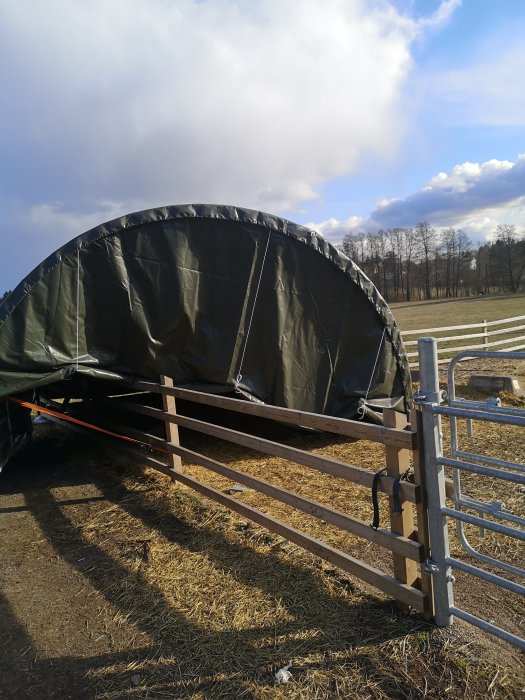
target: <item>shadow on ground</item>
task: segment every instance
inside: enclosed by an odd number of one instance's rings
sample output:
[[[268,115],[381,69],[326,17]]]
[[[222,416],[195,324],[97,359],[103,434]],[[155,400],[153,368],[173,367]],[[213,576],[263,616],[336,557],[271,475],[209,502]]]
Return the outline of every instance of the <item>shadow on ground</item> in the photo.
[[[179,516],[162,490],[152,501],[151,489],[129,490],[122,477],[124,470],[87,442],[54,428],[53,435],[36,439],[9,465],[0,478],[0,520],[27,512],[43,536],[41,546],[52,553],[47,564],[50,578],[56,575],[53,561],[57,559],[97,592],[91,615],[100,615],[101,600],[144,634],[147,644],[115,639],[105,653],[94,653],[92,644],[76,645],[73,654],[57,655],[51,647],[44,653],[37,625],[31,635],[14,609],[19,595],[35,598],[31,580],[19,582],[18,593],[12,590],[18,571],[11,565],[2,579],[0,649],[0,698],[174,697],[178,698],[261,697],[248,689],[255,683],[261,688],[272,686],[276,666],[261,663],[260,647],[268,639],[279,638],[279,663],[295,657],[302,645],[297,641],[305,631],[317,630],[307,649],[321,668],[354,649],[361,650],[353,656],[353,665],[365,678],[371,675],[389,697],[413,697],[413,682],[401,673],[387,672],[376,663],[377,654],[368,650],[413,633],[428,634],[429,626],[418,616],[396,611],[394,604],[359,591],[352,604],[325,588],[312,567],[272,552],[263,554],[228,540],[221,532],[202,524],[197,527]],[[162,536],[184,551],[198,553],[244,585],[262,589],[290,611],[290,621],[253,627],[242,631],[225,628],[217,632],[195,623],[169,603],[162,589],[150,583],[143,567],[129,568],[96,542],[87,540],[66,514],[64,505],[96,508],[112,504],[138,521],[148,530]],[[324,612],[329,607],[340,620],[337,635],[325,623]],[[299,569],[302,591],[309,604],[298,605],[298,592],[285,582],[297,579]],[[73,631],[68,625],[83,625],[84,620],[73,612],[63,631],[66,636]],[[141,683],[148,674],[156,679],[141,696]],[[46,589],[38,591],[39,605],[46,606]],[[70,494],[63,501],[57,497],[56,490]],[[0,543],[9,556],[8,537]],[[47,566],[44,558],[38,558],[38,566]],[[295,671],[299,678],[308,668]],[[345,578],[345,585],[351,589],[353,584]],[[149,603],[155,598],[155,610]],[[39,631],[46,639],[46,629]]]

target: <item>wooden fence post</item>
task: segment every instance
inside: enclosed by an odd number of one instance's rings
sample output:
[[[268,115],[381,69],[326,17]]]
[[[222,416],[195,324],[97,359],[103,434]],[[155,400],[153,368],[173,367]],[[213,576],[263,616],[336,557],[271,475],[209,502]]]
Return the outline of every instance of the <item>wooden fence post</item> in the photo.
[[[391,513],[394,505],[393,498],[389,496],[391,531],[407,538],[412,538],[415,531],[413,505],[405,501],[401,503],[402,511],[398,514]],[[391,446],[385,446],[387,472],[389,476],[396,478],[410,467],[410,454],[408,449]],[[417,563],[398,554],[393,554],[394,575],[399,581],[412,586],[417,583],[418,577]],[[407,417],[403,414],[386,408],[383,413],[385,426],[403,430],[408,424]]]
[[[487,321],[486,318],[483,322],[484,343],[484,350],[488,350],[489,348],[489,343],[488,330]]]
[[[176,405],[174,396],[166,394],[161,387],[173,388],[173,379],[161,374],[160,380],[161,392],[164,412],[168,413],[172,415],[176,415]],[[178,446],[180,445],[178,425],[165,420],[166,440]],[[168,463],[170,468],[174,473],[173,479],[176,480],[176,473],[183,473],[181,457],[170,452],[168,455]]]

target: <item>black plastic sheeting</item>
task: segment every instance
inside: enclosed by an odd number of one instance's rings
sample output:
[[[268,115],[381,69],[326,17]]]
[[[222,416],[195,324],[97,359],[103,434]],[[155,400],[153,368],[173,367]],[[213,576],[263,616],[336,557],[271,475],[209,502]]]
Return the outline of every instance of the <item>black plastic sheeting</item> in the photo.
[[[157,381],[160,373],[173,377],[175,384],[215,392],[235,391],[255,401],[337,416],[354,417],[359,408],[370,417],[388,406],[406,412],[410,405],[410,374],[400,334],[388,307],[372,283],[355,264],[312,230],[264,213],[229,206],[189,205],[154,209],[131,214],[92,229],[60,248],[24,279],[0,307],[0,397],[31,391],[86,395],[102,379],[117,392],[120,386],[131,387],[135,378]]]

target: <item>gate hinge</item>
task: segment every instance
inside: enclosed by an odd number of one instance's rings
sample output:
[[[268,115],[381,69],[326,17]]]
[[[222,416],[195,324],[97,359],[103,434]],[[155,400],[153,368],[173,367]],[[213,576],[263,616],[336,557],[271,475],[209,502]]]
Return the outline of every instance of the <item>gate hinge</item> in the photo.
[[[440,404],[447,401],[448,396],[446,390],[440,390],[436,392],[423,393],[423,392],[419,390],[413,395],[413,399],[417,406],[417,404],[427,403]]]

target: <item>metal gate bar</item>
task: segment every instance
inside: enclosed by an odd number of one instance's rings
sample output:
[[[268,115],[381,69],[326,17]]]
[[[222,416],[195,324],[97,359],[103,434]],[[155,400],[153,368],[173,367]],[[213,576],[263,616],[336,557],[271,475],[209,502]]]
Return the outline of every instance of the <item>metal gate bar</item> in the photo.
[[[456,403],[454,407],[435,406],[434,410],[436,414],[466,418],[495,423],[508,425],[512,425],[520,427],[525,427],[525,416],[514,416],[511,414],[494,414],[489,416],[486,412],[479,410],[469,410],[463,407],[459,408]]]
[[[473,453],[460,450],[456,450],[455,453],[457,457],[461,457],[468,460],[471,459],[475,459],[488,465],[497,466],[515,470],[516,471],[521,471],[525,472],[525,466],[511,461],[503,460],[483,455],[478,455]]]
[[[525,353],[509,352],[466,351],[458,354],[451,362],[448,370],[449,386],[448,406],[441,405],[445,397],[439,386],[436,340],[432,338],[420,338],[418,342],[421,388],[414,398],[422,414],[425,464],[428,492],[428,515],[431,551],[431,556],[426,563],[426,570],[432,574],[434,590],[435,620],[439,626],[451,625],[454,615],[524,650],[524,639],[456,606],[453,593],[454,569],[520,595],[525,595],[525,586],[474,565],[450,556],[448,518],[455,520],[459,540],[467,554],[484,563],[516,576],[525,578],[525,570],[477,551],[469,543],[463,530],[465,523],[525,542],[525,531],[517,526],[525,526],[525,519],[511,512],[506,512],[501,502],[485,503],[461,494],[460,472],[465,471],[478,474],[481,479],[487,477],[525,485],[525,465],[463,451],[458,448],[456,420],[460,418],[466,419],[469,435],[472,419],[525,428],[525,410],[501,407],[497,401],[489,399],[485,403],[455,399],[454,368],[461,359],[476,357],[525,360]],[[451,458],[443,456],[441,416],[449,416],[451,431]],[[454,482],[454,508],[447,507],[445,491],[445,467],[451,468]],[[506,525],[486,519],[485,515],[506,521]],[[481,517],[464,512],[464,508],[478,512]]]
[[[494,584],[511,591],[525,596],[525,586],[515,583],[497,575],[478,568],[460,560],[450,557],[447,561],[453,568],[458,569]]]
[[[519,648],[525,649],[525,640],[480,618],[454,606],[450,606],[450,613],[456,617],[482,629],[487,632],[510,643]]]
[[[518,475],[512,473],[486,467],[445,457],[441,457],[439,460],[440,464],[457,469],[468,471],[491,477],[509,481],[520,484],[525,485],[525,476]]]

